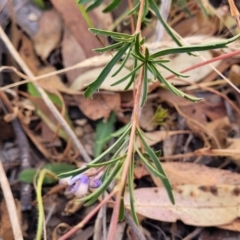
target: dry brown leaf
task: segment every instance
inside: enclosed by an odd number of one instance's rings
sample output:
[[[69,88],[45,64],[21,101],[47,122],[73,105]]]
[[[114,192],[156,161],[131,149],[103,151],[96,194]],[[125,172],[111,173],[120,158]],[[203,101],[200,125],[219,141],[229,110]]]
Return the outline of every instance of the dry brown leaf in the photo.
[[[75,38],[68,28],[66,27],[64,31],[64,35],[62,43],[62,51],[63,63],[65,67],[69,67],[74,65],[86,59],[86,56],[84,50],[76,40]],[[81,74],[87,70],[84,68],[79,68],[71,71],[66,72],[67,77],[70,84]]]
[[[211,18],[206,16],[204,12],[203,14],[203,11],[199,11],[196,16],[189,18],[180,22],[174,28],[177,33],[181,36],[183,37],[195,35],[204,35],[211,36],[218,30],[219,26],[219,19],[216,18],[218,17],[213,17]]]
[[[234,83],[236,85],[240,85],[240,69],[239,65],[235,64],[231,66],[229,74],[229,78],[233,84]]]
[[[64,33],[64,35],[62,45],[62,52],[63,62],[65,67],[69,67],[74,65],[82,61],[87,58],[84,47],[82,47],[73,34],[68,27],[66,27]],[[89,13],[89,15],[92,21],[94,26],[99,29],[108,29],[109,25],[111,25],[113,20],[112,21],[112,17],[110,13],[104,13],[101,11],[105,8],[105,4],[101,4],[100,6]],[[72,70],[66,73],[68,80],[68,81],[71,85],[75,79],[81,74],[86,71],[90,69],[88,68],[80,68]],[[107,38],[101,38],[102,41],[107,45],[107,41],[103,41]],[[84,33],[82,33],[82,36],[84,36]]]
[[[39,28],[37,33],[33,38],[34,43],[34,47],[37,53],[42,59],[42,60],[46,60],[52,50],[54,50],[58,45],[60,43],[62,27],[62,21],[58,13],[53,9],[51,10],[44,11],[39,22]]]
[[[62,92],[68,94],[78,94],[80,93],[76,91],[71,89],[64,84],[61,79],[58,75],[53,75],[42,79],[38,81],[38,85],[47,90],[54,93],[56,91]],[[48,65],[50,66],[47,66],[37,70],[37,75],[41,75],[56,71],[55,67]]]
[[[26,35],[22,34],[21,45],[19,52],[19,53],[23,60],[28,66],[30,69],[34,74],[35,75],[40,64],[39,60],[36,55],[33,48],[33,44],[32,42]]]
[[[228,138],[227,141],[227,145],[228,145],[227,149],[230,150],[239,150],[240,146],[240,138]],[[234,152],[230,157],[239,167],[240,165],[240,158],[239,154],[234,154]]]
[[[51,66],[52,65],[41,67],[40,63],[33,49],[32,43],[29,38],[28,38],[24,35],[23,34],[22,40],[22,44],[19,52],[21,56],[25,62],[29,67],[34,74],[35,75],[40,75],[45,74],[56,71],[55,67]],[[79,94],[79,92],[73,90],[66,86],[58,75],[53,75],[46,78],[44,78],[38,81],[38,85],[49,91],[59,91],[68,94]]]
[[[173,192],[175,200],[175,206],[170,201],[166,191],[164,187],[154,188],[141,188],[134,191],[135,209],[137,213],[146,217],[160,221],[171,222],[177,222],[175,221],[180,220],[187,224],[197,226],[217,226],[230,223],[240,216],[240,197],[239,199],[240,191],[240,185],[185,185],[181,186],[178,186],[174,188]],[[124,197],[125,201],[125,205],[128,209],[130,208],[129,197],[129,192]]]
[[[227,170],[224,170],[215,168],[207,167],[208,166],[192,163],[170,162],[168,163],[162,163],[164,170],[169,178],[170,181],[172,185],[196,184],[211,185],[225,184],[234,185],[240,185],[240,174],[236,173],[233,173]]]
[[[51,2],[57,11],[58,11],[66,25],[70,30],[79,44],[84,50],[86,57],[88,58],[95,55],[95,53],[91,50],[95,48],[101,47],[101,45],[97,39],[92,33],[88,31],[88,26],[85,20],[80,11],[76,2],[71,0],[51,0]]]
[[[199,184],[206,185],[219,185],[223,184],[236,185],[240,185],[240,174],[231,172],[227,170],[220,169],[208,167],[207,166],[193,163],[168,162],[166,163],[162,163],[163,168],[169,180],[173,186],[186,185],[192,184],[201,185]],[[221,228],[230,230],[235,231],[240,231],[240,220],[238,218],[232,222],[226,225],[218,226]],[[149,172],[145,168],[141,167],[134,168],[134,174],[137,179],[141,178],[141,177],[149,175]],[[162,183],[160,179],[152,175],[150,175],[154,182],[157,187],[163,187]]]
[[[175,186],[179,185],[190,184],[201,184],[205,185],[209,184],[212,185],[225,184],[236,185],[240,185],[240,174],[231,172],[227,170],[220,169],[208,167],[207,166],[193,163],[181,162],[169,162],[165,163],[162,163],[163,168],[171,184]],[[149,175],[149,173],[146,169],[141,167],[137,167],[134,171],[135,177],[139,178],[143,176]],[[151,176],[158,187],[163,186],[159,178]]]
[[[121,102],[120,94],[117,93],[113,94],[109,94],[99,93],[94,95],[94,99],[87,99],[82,96],[75,96],[75,99],[81,111],[89,118],[93,120],[98,120],[96,119],[102,118],[106,119],[108,118],[111,111],[119,111]]]
[[[152,131],[157,128],[157,123],[153,121],[154,113],[153,103],[151,102],[147,102],[143,107],[141,113],[141,115],[139,123],[142,128],[147,131]]]

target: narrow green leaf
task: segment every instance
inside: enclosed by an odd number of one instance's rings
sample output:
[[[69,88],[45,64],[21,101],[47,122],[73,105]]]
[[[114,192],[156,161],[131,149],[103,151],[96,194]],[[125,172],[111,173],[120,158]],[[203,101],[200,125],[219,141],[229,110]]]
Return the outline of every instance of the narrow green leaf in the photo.
[[[135,12],[139,7],[140,5],[140,1],[138,2],[137,3],[127,14],[128,16]]]
[[[128,90],[134,81],[135,80],[136,72],[133,74],[132,74],[131,78],[128,84],[127,85],[124,90]],[[134,64],[133,68],[135,69],[137,67],[138,61],[137,60],[139,59],[135,58],[134,59]]]
[[[122,196],[120,203],[120,208],[118,220],[120,222],[124,221],[125,212],[124,197],[123,198],[124,194],[124,190]]]
[[[150,62],[154,64],[157,63],[155,64],[162,63],[167,63],[171,61],[167,59],[163,60],[165,59],[162,59],[156,60],[151,58],[151,57],[150,55],[149,60]]]
[[[102,176],[101,177],[101,181],[104,182],[108,176],[110,172],[110,171],[112,168],[112,166],[113,168],[115,164],[109,164],[106,168]]]
[[[143,59],[144,59],[145,62],[145,58],[142,54],[140,50],[141,48],[141,47],[139,39],[140,37],[140,33],[137,33],[135,36],[135,49],[134,47],[136,55]]]
[[[95,167],[100,167],[108,165],[116,162],[120,160],[126,156],[124,155],[118,158],[112,159],[108,161],[100,163],[92,164],[90,163],[86,165],[90,168]]]
[[[117,174],[121,167],[123,162],[122,161],[118,161],[120,162],[117,162],[111,172],[107,177],[100,187],[95,191],[89,195],[79,200],[83,201],[90,200],[84,205],[88,206],[94,203],[98,198],[106,189],[112,181]]]
[[[149,2],[147,1],[145,1],[144,10],[142,18],[143,22],[144,20],[144,19],[147,15],[149,11]]]
[[[137,72],[143,65],[144,64],[142,64],[138,66],[134,69],[128,74],[116,82],[110,85],[113,86],[117,85],[123,82],[129,78],[131,76]]]
[[[119,6],[119,5],[121,1],[122,0],[112,0],[112,1],[103,11],[104,13],[112,11],[114,9]]]
[[[126,154],[127,150],[127,145],[128,147],[127,143],[128,144],[130,136],[128,134],[120,146],[116,151],[112,157],[112,159],[114,159],[118,157],[119,155],[122,156]],[[121,152],[121,155],[120,154]]]
[[[145,54],[145,61],[148,62],[149,56],[150,56],[149,51],[148,47],[147,49],[146,47]]]
[[[122,46],[124,44],[122,42],[118,42],[120,43],[113,44],[106,47],[93,49],[93,51],[98,52],[104,52],[117,49],[118,48]]]
[[[155,67],[154,65],[150,64],[147,66],[151,66],[154,70],[155,73],[156,71],[156,76],[159,81],[164,84],[165,84],[168,89],[176,95],[179,96],[183,97],[191,101],[196,102],[203,100],[201,98],[197,98],[184,93],[175,87],[168,81],[163,77]]]
[[[135,209],[134,200],[134,156],[133,156],[129,167],[128,174],[128,183],[130,198],[130,206],[132,217],[134,221],[138,226],[139,224],[137,216]]]
[[[127,38],[113,37],[114,36],[110,37],[117,42],[128,43],[132,43],[134,41],[134,37]]]
[[[226,47],[226,45],[236,40],[240,37],[240,33],[239,35],[233,37],[227,40],[216,43],[209,44],[203,45],[197,45],[187,46],[172,48],[165,49],[155,53],[150,56],[151,58],[155,58],[163,56],[170,54],[189,53],[189,52],[202,51],[215,49],[222,48]]]
[[[117,137],[124,133],[126,130],[130,128],[130,124],[127,124],[115,132],[110,135],[113,137]]]
[[[138,130],[139,136],[144,147],[149,156],[154,163],[159,173],[160,173],[166,177],[167,178],[160,178],[167,191],[169,197],[172,203],[174,204],[174,197],[172,191],[172,187],[163,169],[159,160],[152,149],[151,149],[145,141],[141,134],[141,130],[139,128]]]
[[[71,171],[68,171],[58,174],[57,177],[59,179],[71,176],[74,176],[82,173],[86,171],[87,169],[88,171],[88,167],[84,166],[86,167],[79,168]]]
[[[127,61],[129,58],[131,51],[132,47],[132,43],[131,46],[130,46],[125,58],[124,59],[121,64],[117,71],[110,77],[112,77],[116,76],[122,69],[125,65]]]
[[[156,78],[157,80],[157,73],[155,69],[154,67],[153,69],[153,64],[148,63],[147,65],[150,72],[153,74],[155,80]]]
[[[115,148],[119,147],[124,140],[124,139],[129,132],[130,126],[132,125],[129,125],[127,129],[125,131],[119,138],[116,142],[100,155],[91,162],[91,163],[95,163],[94,164],[99,162],[100,161],[108,154],[114,150]]]
[[[156,176],[162,179],[166,178],[166,176],[155,169],[145,156],[147,154],[148,158],[150,156],[146,153],[144,154],[142,154],[136,145],[135,143],[135,149],[143,163],[148,170],[150,172],[155,176]]]
[[[88,12],[96,8],[101,5],[101,2],[102,4],[103,0],[95,0],[93,4],[89,6],[86,10]]]
[[[66,171],[69,171],[77,168],[73,165],[72,165],[65,163],[49,163],[51,164],[46,164],[41,170],[45,169],[48,170],[57,175]],[[18,178],[20,180],[18,181],[24,182],[30,184],[32,184],[34,180],[34,178],[38,171],[39,170],[35,168],[31,168],[21,171],[21,172]],[[43,183],[46,184],[50,184],[54,183],[59,180],[58,179],[54,179],[47,176],[46,176]]]
[[[143,87],[142,92],[143,90],[141,101],[141,105],[142,107],[145,103],[147,99],[148,87],[148,80],[147,71],[148,67],[147,69],[147,64],[144,65],[144,70],[143,83]]]
[[[105,139],[112,134],[114,130],[114,126],[116,121],[116,117],[113,111],[111,113],[109,118],[105,123],[104,120],[99,121],[96,127],[96,132],[94,144],[94,156],[95,158],[101,154],[102,150],[109,140],[103,140]]]
[[[176,43],[179,46],[183,46],[183,44],[181,42],[171,29],[168,25],[164,20],[159,12],[158,7],[155,2],[154,0],[148,0],[149,3],[157,18],[161,23],[165,29],[166,31]]]
[[[145,63],[145,58],[143,58],[139,56],[133,52],[131,52],[131,55],[138,60],[144,63]]]
[[[126,34],[115,32],[102,30],[94,28],[89,28],[90,31],[97,35],[103,35],[113,37],[117,37],[127,39],[131,38],[132,40],[133,36],[132,35]]]
[[[130,44],[127,44],[123,49],[118,52],[108,64],[107,64],[98,77],[94,82],[89,85],[88,86],[87,90],[85,91],[84,96],[87,98],[91,97],[92,95],[101,85],[110,72],[113,67],[121,58],[124,55],[126,51],[130,46]]]
[[[129,132],[129,130],[131,126],[131,124],[128,124],[127,127],[125,127],[119,130],[120,133],[122,134],[117,141],[104,152],[99,156],[93,160],[90,164],[96,164],[100,162],[104,157],[115,149],[117,148],[117,149],[113,157],[113,159],[117,158],[117,157],[119,153],[125,145],[125,144],[128,140],[130,138],[126,136]],[[58,178],[62,178],[70,176],[74,176],[81,173],[85,172],[90,167],[86,166],[75,170],[62,173],[57,176]]]
[[[171,69],[164,64],[160,63],[157,63],[158,65],[164,68],[178,77],[182,77],[186,78],[190,76],[184,75]]]

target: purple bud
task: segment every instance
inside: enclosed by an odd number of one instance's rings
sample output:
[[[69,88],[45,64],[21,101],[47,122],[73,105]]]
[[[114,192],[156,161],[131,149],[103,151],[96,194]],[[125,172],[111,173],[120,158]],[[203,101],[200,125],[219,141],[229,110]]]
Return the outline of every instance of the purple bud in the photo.
[[[94,178],[96,179],[91,179],[90,182],[89,186],[91,187],[89,188],[96,188],[100,187],[102,183],[100,179]]]

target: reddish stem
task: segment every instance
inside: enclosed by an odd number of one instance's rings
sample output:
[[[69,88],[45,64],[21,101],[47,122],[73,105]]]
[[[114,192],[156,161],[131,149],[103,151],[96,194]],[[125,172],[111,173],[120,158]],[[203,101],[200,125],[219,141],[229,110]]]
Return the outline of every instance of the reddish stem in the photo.
[[[100,208],[110,200],[115,194],[117,190],[114,190],[102,201],[98,204],[98,206],[93,209],[80,223],[75,226],[68,232],[60,238],[58,239],[61,240],[66,240],[68,239],[80,229],[84,227],[86,223],[88,223],[91,218],[97,213]]]
[[[126,181],[127,176],[129,167],[132,159],[132,154],[134,146],[135,137],[136,131],[136,129],[138,125],[139,117],[141,109],[140,104],[141,97],[142,87],[144,72],[144,67],[142,67],[141,70],[139,80],[137,84],[136,94],[134,100],[134,105],[132,119],[132,124],[128,149],[127,155],[124,164],[124,166],[120,182],[117,188],[118,191],[116,197],[116,202],[114,208],[112,217],[109,230],[108,240],[114,240],[119,216],[120,206],[122,195]],[[144,8],[145,0],[141,0],[141,1],[138,18],[136,29],[136,33],[139,33],[141,30],[141,24],[142,16]],[[144,46],[143,48],[143,52],[145,52]]]

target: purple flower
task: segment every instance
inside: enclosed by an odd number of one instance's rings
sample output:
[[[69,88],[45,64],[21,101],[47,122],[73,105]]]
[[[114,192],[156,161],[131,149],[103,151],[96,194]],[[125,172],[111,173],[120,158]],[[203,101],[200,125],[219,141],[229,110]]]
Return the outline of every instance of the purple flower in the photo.
[[[96,177],[94,178],[90,178],[86,175],[84,174],[80,174],[73,177],[69,177],[65,178],[59,180],[59,184],[64,184],[68,186],[66,190],[70,192],[79,198],[82,197],[88,193],[89,187],[92,188],[98,188],[102,183],[100,179]]]
[[[96,188],[100,187],[102,183],[100,179],[94,178],[90,180],[89,187],[92,188]]]
[[[67,191],[68,191],[77,196],[77,197],[81,197],[85,195],[88,191],[89,185],[89,177],[83,174],[79,174],[81,175],[76,175],[76,176],[71,178],[68,185]]]

